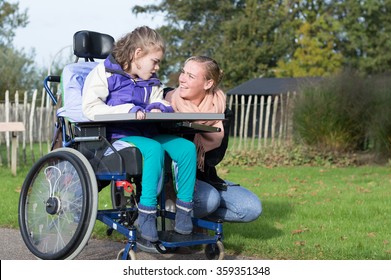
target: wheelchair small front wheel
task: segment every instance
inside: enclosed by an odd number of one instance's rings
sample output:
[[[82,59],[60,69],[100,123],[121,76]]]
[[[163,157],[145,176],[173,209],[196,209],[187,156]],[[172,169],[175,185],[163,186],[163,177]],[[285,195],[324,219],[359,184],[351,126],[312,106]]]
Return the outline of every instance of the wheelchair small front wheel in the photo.
[[[169,251],[169,249],[164,246],[164,245],[159,242],[155,244],[154,245],[157,251],[161,254],[167,254]]]
[[[132,250],[129,250],[126,260],[136,260],[136,255],[135,251],[131,249]],[[125,249],[121,249],[117,255],[117,260],[122,260],[123,258],[123,256]]]
[[[225,255],[223,243],[219,240],[215,243],[217,244],[207,244],[205,248],[204,252],[207,258],[207,259],[211,260],[215,259],[219,260],[223,260]]]
[[[61,148],[53,151],[44,156],[33,165],[24,182],[20,193],[18,215],[20,229],[23,240],[30,251],[39,259],[73,259],[78,255],[87,243],[93,230],[97,214],[98,197],[96,177],[88,160],[78,151],[68,148]]]

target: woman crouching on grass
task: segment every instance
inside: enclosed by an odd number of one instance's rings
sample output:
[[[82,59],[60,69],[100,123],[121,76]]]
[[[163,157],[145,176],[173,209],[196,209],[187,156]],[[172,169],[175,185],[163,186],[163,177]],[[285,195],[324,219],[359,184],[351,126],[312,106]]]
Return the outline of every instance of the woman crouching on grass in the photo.
[[[197,178],[193,200],[194,204],[193,209],[195,217],[216,220],[220,219],[229,222],[250,222],[255,220],[261,215],[262,209],[262,205],[259,199],[254,193],[239,185],[222,179],[218,177],[215,166],[223,159],[227,148],[228,138],[229,121],[202,121],[201,123],[221,128],[221,132],[211,133],[197,133],[193,140],[197,148]],[[187,59],[179,77],[179,87],[167,93],[165,98],[169,101],[176,112],[211,113],[225,113],[227,117],[231,111],[226,108],[226,97],[223,91],[218,86],[222,77],[222,72],[216,61],[206,56],[194,56]]]

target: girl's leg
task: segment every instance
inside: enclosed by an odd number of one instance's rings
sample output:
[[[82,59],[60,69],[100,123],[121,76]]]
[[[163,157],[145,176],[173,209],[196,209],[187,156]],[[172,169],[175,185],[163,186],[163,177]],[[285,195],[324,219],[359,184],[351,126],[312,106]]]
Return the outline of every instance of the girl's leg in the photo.
[[[140,202],[138,205],[138,213],[139,211],[138,221],[139,229],[141,233],[141,237],[151,242],[155,242],[158,241],[158,235],[156,226],[157,200],[157,195],[159,187],[162,183],[164,159],[164,150],[160,144],[152,139],[138,136],[131,136],[120,139],[134,145],[139,149],[143,157],[142,189],[141,193]]]
[[[143,157],[142,189],[142,195],[141,193],[140,203],[145,206],[157,206],[157,200],[158,190],[162,183],[163,176],[164,158],[164,151],[161,145],[156,141],[152,139],[144,137],[138,136],[131,136],[120,139],[130,143],[137,147],[140,151]]]
[[[193,207],[193,195],[195,183],[196,169],[196,149],[194,143],[190,141],[180,137],[172,135],[160,135],[153,138],[157,141],[160,142],[163,148],[170,156],[174,164],[174,174],[176,179],[177,195],[176,208],[175,225],[174,230],[181,234],[191,234],[193,227],[191,218],[191,214]]]
[[[176,184],[177,194],[177,198],[184,202],[192,202],[195,183],[196,173],[196,149],[194,143],[190,141],[180,137],[172,135],[160,135],[153,138],[157,141],[162,145],[163,149],[167,152],[173,161],[174,165],[174,173]]]

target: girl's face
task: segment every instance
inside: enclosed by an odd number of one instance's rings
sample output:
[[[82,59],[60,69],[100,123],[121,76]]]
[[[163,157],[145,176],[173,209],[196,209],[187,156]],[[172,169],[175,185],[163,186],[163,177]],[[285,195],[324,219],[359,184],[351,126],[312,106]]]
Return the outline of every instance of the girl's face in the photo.
[[[134,58],[132,62],[131,71],[129,74],[134,77],[137,77],[146,80],[150,79],[153,74],[159,70],[159,65],[163,57],[163,51],[155,49],[151,50],[146,54],[141,49],[137,49],[135,52]]]
[[[201,102],[205,96],[208,89],[210,89],[213,84],[213,80],[207,80],[205,76],[205,70],[203,64],[192,60],[190,60],[184,66],[179,77],[179,94],[182,98],[190,101],[198,106]]]

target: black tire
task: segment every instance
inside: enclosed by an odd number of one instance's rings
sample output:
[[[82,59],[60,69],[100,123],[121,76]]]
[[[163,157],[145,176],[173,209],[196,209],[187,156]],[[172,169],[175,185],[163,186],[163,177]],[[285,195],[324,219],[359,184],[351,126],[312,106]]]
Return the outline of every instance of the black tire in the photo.
[[[29,172],[23,184],[20,195],[18,212],[19,224],[22,237],[29,250],[39,259],[74,259],[82,250],[90,237],[97,217],[98,197],[97,183],[93,169],[87,159],[78,151],[68,148],[60,148],[49,153],[36,162]]]
[[[137,259],[135,251],[131,249],[132,250],[129,250],[126,260],[135,260]],[[117,255],[117,260],[122,260],[125,249],[121,249]]]
[[[212,260],[216,259],[219,260],[223,260],[225,255],[223,243],[220,240],[215,243],[217,244],[207,244],[205,248],[204,252],[207,258],[207,259]]]
[[[159,242],[155,244],[155,247],[157,251],[161,254],[167,254],[169,251],[169,249],[164,246],[164,245]]]

